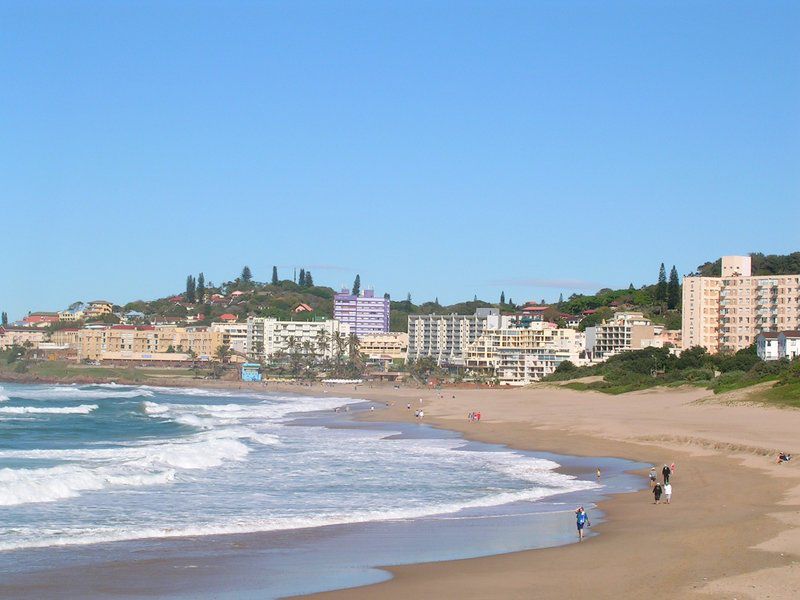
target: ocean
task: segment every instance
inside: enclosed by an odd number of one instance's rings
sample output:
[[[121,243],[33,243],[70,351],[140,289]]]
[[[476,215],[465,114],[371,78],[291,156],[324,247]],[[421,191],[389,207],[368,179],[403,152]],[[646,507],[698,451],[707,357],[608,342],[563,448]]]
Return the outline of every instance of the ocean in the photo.
[[[636,464],[606,459],[602,484],[593,479],[595,464],[568,457],[518,452],[503,447],[467,442],[454,434],[415,424],[359,424],[350,418],[355,411],[368,409],[369,403],[333,394],[318,397],[205,389],[114,385],[4,385],[0,389],[0,568],[24,589],[24,583],[49,568],[99,569],[110,554],[133,563],[142,557],[185,557],[187,539],[195,545],[192,556],[202,563],[203,549],[235,539],[247,541],[248,561],[257,561],[265,574],[245,586],[258,597],[275,597],[377,581],[387,576],[377,565],[468,557],[573,541],[572,501],[593,500],[603,493],[636,489],[637,483],[624,473]],[[540,535],[510,533],[522,520],[539,523]],[[218,548],[207,555],[218,569],[230,555]],[[91,596],[91,587],[76,577],[75,595]],[[435,544],[425,541],[433,521],[442,531]],[[171,584],[155,596],[180,597],[182,593]],[[243,587],[230,597],[248,597]],[[403,544],[392,550],[393,543],[399,534]],[[345,563],[331,566],[332,554]],[[353,548],[342,549],[354,535]],[[222,589],[208,597],[225,597]],[[497,538],[505,526],[510,532]]]

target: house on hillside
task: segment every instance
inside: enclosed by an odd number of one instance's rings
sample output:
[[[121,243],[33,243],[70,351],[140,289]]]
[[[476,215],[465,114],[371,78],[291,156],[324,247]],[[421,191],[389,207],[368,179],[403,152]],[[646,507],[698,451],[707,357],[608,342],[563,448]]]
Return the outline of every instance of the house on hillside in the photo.
[[[228,323],[237,321],[238,317],[235,315],[230,313],[227,313],[220,315],[219,319],[224,322],[228,322]]]
[[[293,312],[297,314],[307,312],[314,312],[314,309],[309,305],[305,303],[300,303],[300,304],[296,306],[293,310]]]

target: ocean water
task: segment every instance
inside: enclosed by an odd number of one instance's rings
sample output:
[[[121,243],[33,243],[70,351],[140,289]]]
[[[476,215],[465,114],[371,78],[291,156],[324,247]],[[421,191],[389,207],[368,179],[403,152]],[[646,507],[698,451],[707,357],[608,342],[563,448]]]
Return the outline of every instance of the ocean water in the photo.
[[[557,498],[598,492],[601,485],[592,479],[557,471],[560,459],[467,442],[455,435],[407,425],[359,425],[348,423],[336,407],[364,408],[364,402],[335,396],[314,397],[215,390],[108,385],[63,386],[2,384],[0,400],[0,563],[23,564],[40,549],[90,549],[113,543],[134,543],[152,550],[171,538],[212,539],[205,536],[267,532],[285,546],[318,533],[318,549],[334,529],[347,537],[396,523],[422,523],[430,519],[454,521],[475,515],[492,516],[501,506],[506,517],[538,507],[545,512],[558,510]],[[298,587],[282,581],[279,593],[343,586],[335,575],[330,582]],[[473,539],[470,556],[509,550],[492,538],[484,549]],[[433,560],[460,556],[457,548],[427,555],[422,547],[409,556]],[[60,560],[80,555],[51,553]],[[403,561],[402,557],[387,555],[386,560]],[[560,507],[569,514],[573,507]]]

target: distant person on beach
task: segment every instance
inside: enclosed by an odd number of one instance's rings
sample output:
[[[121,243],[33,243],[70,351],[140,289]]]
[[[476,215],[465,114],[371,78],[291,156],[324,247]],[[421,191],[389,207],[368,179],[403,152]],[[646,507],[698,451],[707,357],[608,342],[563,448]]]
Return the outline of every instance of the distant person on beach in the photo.
[[[675,462],[672,462],[670,466],[671,474],[673,474],[674,475],[676,468]]]
[[[656,471],[655,467],[651,467],[650,474],[649,472],[649,477],[651,484],[652,485],[656,483],[657,477]]]
[[[660,483],[656,482],[655,486],[653,487],[653,491],[655,502],[655,504],[659,504],[663,491],[663,489]]]
[[[668,484],[670,479],[671,471],[670,467],[668,465],[664,464],[662,471],[662,473],[664,484]]]
[[[599,467],[596,470],[596,478],[599,480],[601,476],[601,471]]]
[[[784,462],[788,462],[792,458],[791,454],[788,454],[783,451],[779,453],[777,463],[780,464]]]
[[[579,541],[582,541],[584,537],[584,527],[586,526],[591,527],[591,523],[585,510],[583,506],[581,506],[575,511],[576,515],[576,523]]]
[[[670,504],[672,492],[672,486],[670,483],[666,483],[664,487],[664,494],[665,500],[667,504]]]
[[[409,402],[407,405],[407,409],[409,410],[411,409],[411,405]]]

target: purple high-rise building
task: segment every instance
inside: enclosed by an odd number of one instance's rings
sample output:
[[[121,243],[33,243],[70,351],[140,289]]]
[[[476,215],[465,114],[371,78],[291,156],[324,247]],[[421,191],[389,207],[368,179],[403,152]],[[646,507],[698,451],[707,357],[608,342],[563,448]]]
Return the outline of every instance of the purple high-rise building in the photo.
[[[384,333],[389,331],[390,315],[390,299],[382,297],[375,297],[373,289],[365,289],[360,296],[351,294],[349,290],[344,289],[339,293],[334,295],[334,319],[349,325],[351,333],[355,333],[358,337],[372,333]]]

